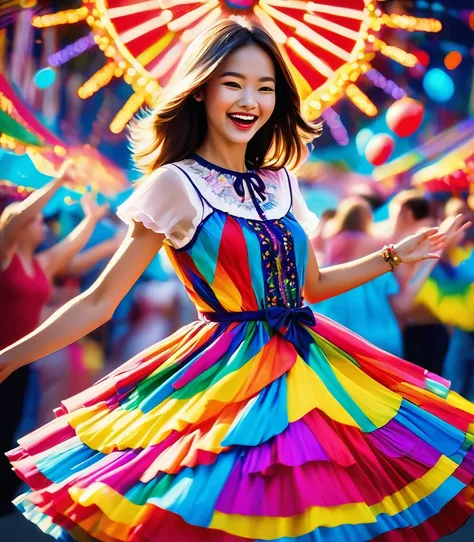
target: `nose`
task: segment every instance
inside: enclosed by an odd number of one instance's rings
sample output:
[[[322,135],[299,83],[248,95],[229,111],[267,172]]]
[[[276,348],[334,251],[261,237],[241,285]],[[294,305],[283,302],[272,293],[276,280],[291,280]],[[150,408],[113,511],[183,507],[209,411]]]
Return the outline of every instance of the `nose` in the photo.
[[[238,103],[239,107],[247,111],[252,111],[250,110],[256,109],[258,104],[253,90],[252,88],[245,89],[241,98]]]

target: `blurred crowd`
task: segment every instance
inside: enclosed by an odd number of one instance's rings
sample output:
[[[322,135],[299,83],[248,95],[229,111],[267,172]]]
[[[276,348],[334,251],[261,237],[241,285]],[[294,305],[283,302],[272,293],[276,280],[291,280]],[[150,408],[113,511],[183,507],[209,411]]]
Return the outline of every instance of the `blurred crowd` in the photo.
[[[472,285],[474,270],[472,251],[474,247],[474,227],[470,227],[461,237],[450,239],[439,260],[432,260],[416,265],[396,267],[395,271],[339,296],[319,303],[313,307],[315,311],[325,315],[352,330],[380,348],[421,366],[426,370],[443,376],[452,382],[451,389],[474,401],[474,334],[468,322],[443,314],[443,310],[432,311],[433,306],[442,301],[439,289],[449,290],[447,299],[454,298],[472,312],[468,296],[458,292],[467,280],[466,290]],[[324,211],[311,243],[322,267],[346,262],[371,253],[390,243],[394,243],[423,229],[438,226],[441,231],[447,231],[458,214],[474,223],[474,197],[452,197],[445,202],[431,198],[413,188],[397,193],[388,204],[388,219],[374,222],[374,198],[350,197],[342,200],[337,209]],[[428,281],[433,281],[435,269],[440,266],[448,270],[435,295],[430,292],[430,304],[423,302],[423,293]],[[459,260],[460,249],[465,256]]]
[[[116,252],[126,234],[107,205],[99,205],[90,193],[81,202],[83,218],[70,233],[59,241],[54,233],[59,228],[54,216],[47,225],[42,213],[45,206],[62,184],[74,182],[74,172],[66,168],[58,179],[31,194],[6,183],[0,183],[0,349],[30,332],[57,310],[92,284]],[[0,470],[6,490],[2,492],[0,516],[13,511],[10,502],[21,483],[11,471],[3,453],[13,447],[18,438],[52,419],[61,400],[82,390],[124,362],[198,317],[164,254],[159,253],[154,264],[160,273],[144,274],[119,306],[111,320],[87,337],[16,372],[0,386],[0,401],[5,410],[11,412],[6,429],[1,433]],[[474,401],[474,334],[468,330],[447,325],[419,300],[419,295],[436,266],[448,261],[451,266],[451,252],[460,247],[474,246],[474,227],[461,238],[452,238],[440,261],[431,261],[415,266],[402,266],[354,290],[315,305],[314,310],[340,323],[379,347],[451,380],[453,389]],[[471,199],[453,198],[445,203],[428,199],[416,190],[404,190],[392,198],[388,206],[388,219],[374,222],[374,207],[380,203],[369,197],[349,197],[341,201],[337,209],[324,211],[311,241],[321,267],[343,263],[379,250],[384,244],[393,243],[424,228],[437,225],[446,230],[458,214],[474,222]],[[114,233],[110,238],[91,245],[90,241],[97,226],[107,221],[113,224]],[[462,265],[472,265],[468,258]]]

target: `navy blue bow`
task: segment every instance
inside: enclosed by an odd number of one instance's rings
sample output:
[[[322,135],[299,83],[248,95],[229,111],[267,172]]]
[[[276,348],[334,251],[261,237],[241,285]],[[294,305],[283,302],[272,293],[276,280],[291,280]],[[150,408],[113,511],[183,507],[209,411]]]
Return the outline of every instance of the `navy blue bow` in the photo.
[[[233,185],[236,192],[242,199],[245,195],[244,183],[247,185],[251,198],[256,192],[262,202],[266,200],[266,189],[264,181],[256,174],[252,174],[252,176],[237,176]]]
[[[305,325],[310,327],[314,327],[316,323],[316,320],[313,312],[310,307],[307,306],[296,308],[272,307],[268,307],[265,311],[267,320],[271,328],[278,331],[290,340],[294,340],[296,337],[297,329],[298,325]]]
[[[206,321],[221,322],[227,323],[232,322],[263,321],[267,321],[271,329],[280,333],[288,340],[294,342],[298,339],[298,330],[302,324],[313,328],[316,324],[316,320],[313,312],[310,307],[288,308],[273,306],[264,310],[252,311],[230,312],[213,312],[203,313],[202,316]]]

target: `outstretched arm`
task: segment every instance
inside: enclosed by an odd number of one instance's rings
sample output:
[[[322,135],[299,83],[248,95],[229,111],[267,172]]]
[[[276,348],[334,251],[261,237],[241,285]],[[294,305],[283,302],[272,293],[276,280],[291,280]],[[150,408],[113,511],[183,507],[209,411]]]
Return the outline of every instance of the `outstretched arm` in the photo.
[[[350,262],[333,266],[320,270],[314,253],[308,241],[309,256],[308,257],[307,276],[305,284],[305,297],[309,303],[316,303],[328,298],[333,297],[357,287],[374,279],[391,270],[390,266],[383,258],[380,251]],[[428,259],[438,259],[440,255],[436,252],[443,246],[444,234],[439,234],[436,227],[421,233],[407,238],[396,245],[396,252],[402,263],[412,263]]]
[[[43,187],[36,190],[21,203],[11,204],[2,214],[0,221],[0,267],[2,259],[8,259],[10,253],[14,247],[20,231],[40,214],[46,205],[61,186],[67,181],[74,181],[77,177],[77,173],[72,163],[67,161],[60,170],[57,178],[48,183]]]
[[[59,269],[57,275],[76,276],[80,276],[85,274],[93,268],[97,263],[106,258],[110,258],[118,249],[125,236],[120,231],[120,234],[115,235],[112,239],[106,240],[74,256],[63,269]]]
[[[140,223],[134,223],[119,249],[97,281],[85,292],[66,304],[34,331],[0,352],[0,381],[4,380],[14,370],[35,360],[58,350],[74,342],[106,322],[112,315],[116,307],[144,271],[163,244],[164,236],[148,230]]]
[[[98,221],[104,217],[109,208],[107,204],[102,205],[98,205],[93,194],[88,192],[81,200],[81,203],[85,217],[75,229],[65,238],[51,248],[41,253],[38,257],[45,272],[51,277],[53,277],[60,273],[87,243],[91,236]]]

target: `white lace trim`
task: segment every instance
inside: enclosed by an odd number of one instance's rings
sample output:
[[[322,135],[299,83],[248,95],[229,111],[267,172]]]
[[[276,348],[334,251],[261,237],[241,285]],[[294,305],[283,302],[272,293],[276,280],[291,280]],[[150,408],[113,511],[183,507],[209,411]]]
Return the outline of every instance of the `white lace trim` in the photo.
[[[234,175],[222,171],[217,168],[209,168],[191,158],[173,164],[180,173],[183,179],[188,182],[187,174],[206,202],[213,208],[237,217],[254,220],[262,220],[257,210],[245,183],[243,183],[245,194],[244,198],[239,197],[234,187],[238,174]],[[290,207],[291,198],[288,180],[284,169],[278,171],[260,170],[256,172],[265,184],[265,199],[261,200],[257,194],[257,200],[267,220],[278,219],[286,215]]]
[[[246,187],[244,198],[239,197],[233,186],[236,177],[230,173],[221,173],[205,167],[194,160],[188,159],[172,164],[168,164],[162,167],[174,171],[178,176],[175,182],[164,181],[161,168],[139,183],[135,191],[117,210],[117,214],[125,223],[141,222],[149,229],[155,232],[164,234],[169,244],[177,249],[185,247],[193,238],[199,225],[216,209],[233,216],[256,221],[262,220]],[[318,219],[308,208],[301,194],[296,178],[289,172],[290,184],[285,169],[277,171],[261,170],[258,173],[265,185],[265,197],[261,205],[266,219],[273,220],[283,218],[290,210],[308,234],[317,226]]]

